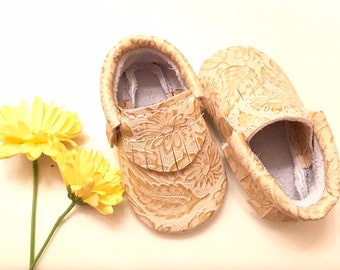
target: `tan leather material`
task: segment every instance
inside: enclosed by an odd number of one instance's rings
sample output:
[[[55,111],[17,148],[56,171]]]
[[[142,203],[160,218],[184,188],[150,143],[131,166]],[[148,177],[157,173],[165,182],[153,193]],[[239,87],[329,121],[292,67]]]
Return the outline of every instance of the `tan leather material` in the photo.
[[[275,62],[263,53],[250,47],[232,47],[217,53],[212,57],[206,60],[202,66],[199,75],[202,85],[205,90],[202,94],[205,98],[211,100],[210,110],[214,111],[217,117],[227,118],[229,123],[235,131],[240,131],[248,138],[264,126],[271,122],[286,118],[300,118],[305,119],[308,112],[304,107],[291,83],[285,74]]]
[[[201,112],[200,101],[197,97],[201,90],[198,78],[185,58],[175,47],[168,42],[160,38],[149,36],[131,36],[118,43],[108,54],[104,61],[101,77],[101,96],[103,108],[107,122],[107,136],[111,146],[117,145],[122,178],[130,204],[136,214],[146,225],[157,231],[177,233],[192,230],[204,224],[211,219],[222,204],[226,189],[227,183],[225,168],[217,147],[211,136]],[[145,100],[149,98],[148,93],[137,92],[143,88],[138,88],[137,76],[132,77],[135,68],[129,69],[137,59],[138,70],[146,67],[153,72],[154,78],[161,79],[161,87],[164,93],[164,100],[149,105],[133,107],[137,99],[130,93],[136,93]],[[125,75],[124,68],[128,69],[128,78],[133,86],[127,96],[118,96],[119,88],[120,79]],[[167,87],[169,76],[162,77],[162,73],[169,72],[174,88]],[[178,88],[174,80],[177,76],[183,87]]]
[[[316,136],[319,141],[323,152],[326,171],[327,180],[325,189],[321,198],[316,204],[309,207],[299,207],[292,202],[284,193],[275,180],[268,172],[255,154],[251,150],[244,135],[239,132],[234,133],[229,139],[227,144],[223,150],[228,161],[236,177],[241,183],[243,187],[249,196],[248,202],[258,213],[263,218],[278,222],[296,220],[300,219],[305,220],[314,220],[322,218],[329,212],[339,199],[340,181],[340,165],[337,151],[334,145],[334,139],[326,119],[323,112],[311,112],[308,116],[314,127]]]
[[[200,92],[200,85],[198,79],[191,66],[181,52],[166,40],[153,36],[135,35],[124,39],[114,46],[114,49],[110,50],[104,60],[101,72],[100,84],[101,100],[103,109],[106,113],[105,116],[110,124],[111,127],[115,127],[120,121],[120,111],[116,97],[114,93],[112,93],[114,85],[114,76],[117,71],[117,65],[122,57],[126,54],[134,50],[142,48],[149,48],[155,51],[159,51],[168,57],[175,65],[180,67],[179,69],[180,75],[187,86],[194,94],[196,96],[198,96]]]
[[[117,145],[118,140],[119,128],[120,123],[116,123],[115,125],[110,124],[107,120],[106,122],[106,135],[108,140],[111,147],[115,147],[113,146]]]
[[[278,198],[286,198],[290,201],[284,194],[282,190],[254,153],[252,152],[244,135],[239,132],[235,132],[229,139],[227,145],[223,148],[226,158],[236,177],[240,182],[247,193],[249,197],[248,203],[252,206],[261,217],[278,222],[283,221],[288,221],[297,220],[293,217],[296,213],[292,215],[285,213],[283,214],[284,211],[281,207],[281,203],[276,204],[272,203]],[[295,206],[291,209],[297,209]]]
[[[203,63],[199,75],[202,87],[201,98],[206,109],[226,143],[224,144],[223,151],[232,170],[249,196],[249,203],[261,217],[275,222],[298,220],[316,220],[325,217],[339,199],[340,189],[340,166],[337,150],[331,130],[323,113],[319,112],[311,112],[305,109],[289,79],[276,63],[269,57],[263,53],[251,47],[233,47],[217,52]],[[293,173],[305,173],[303,169],[313,170],[314,175],[312,179],[319,179],[315,185],[316,189],[324,183],[324,189],[316,196],[318,200],[306,206],[298,205],[296,200],[290,199],[261,161],[260,157],[255,154],[250,146],[250,142],[262,129],[278,122],[285,122],[287,135],[291,148],[292,160],[301,166],[300,172]],[[316,143],[321,150],[316,150]],[[320,166],[321,170],[317,170]]]
[[[180,170],[184,168],[192,162],[201,150],[206,138],[207,130],[198,102],[189,90],[182,93],[160,104],[144,108],[122,112],[122,121],[121,132],[124,137],[122,147],[125,154],[132,162],[146,169],[155,170],[161,172],[172,172]]]
[[[296,154],[299,160],[299,161],[303,168],[307,168],[311,166],[312,164],[312,153],[313,145],[312,147],[313,133],[313,128],[312,123],[309,122],[305,123],[297,121],[295,121],[290,123],[287,125],[289,134]],[[304,138],[308,138],[307,140]]]
[[[227,183],[225,171],[223,164],[218,153],[214,142],[209,133],[207,133],[207,137],[200,152],[192,162],[182,170],[171,172],[161,172],[144,168],[140,166],[136,166],[125,154],[122,147],[118,146],[122,175],[130,203],[137,215],[149,226],[157,231],[172,232],[181,232],[190,230],[199,226],[207,222],[214,214],[223,202]]]

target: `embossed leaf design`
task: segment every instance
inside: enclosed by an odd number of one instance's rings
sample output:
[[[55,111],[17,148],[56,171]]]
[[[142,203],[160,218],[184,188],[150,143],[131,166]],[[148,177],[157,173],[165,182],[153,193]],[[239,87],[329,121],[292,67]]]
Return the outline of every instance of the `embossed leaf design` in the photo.
[[[195,205],[199,202],[199,198],[195,197],[191,191],[187,188],[180,184],[168,185],[153,185],[135,178],[132,184],[135,193],[138,199],[150,214],[166,218],[166,219],[179,218],[187,213],[189,213]]]

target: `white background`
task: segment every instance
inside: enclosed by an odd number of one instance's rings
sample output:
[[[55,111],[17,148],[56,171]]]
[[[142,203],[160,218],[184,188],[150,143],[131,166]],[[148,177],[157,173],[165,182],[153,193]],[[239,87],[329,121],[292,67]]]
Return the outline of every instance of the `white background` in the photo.
[[[118,166],[116,151],[109,148],[105,135],[105,121],[99,98],[99,82],[101,66],[106,53],[120,40],[131,34],[152,34],[167,39],[181,50],[197,72],[205,59],[218,50],[235,45],[248,45],[258,48],[271,56],[289,76],[306,107],[313,110],[323,109],[333,130],[337,145],[340,145],[339,104],[340,78],[340,2],[327,0],[235,1],[212,0],[206,1],[190,0],[150,1],[146,0],[126,1],[36,1],[14,1],[0,1],[0,104],[17,105],[22,97],[30,101],[39,94],[47,103],[52,100],[69,110],[77,112],[84,125],[84,133],[80,141],[82,146],[99,150],[109,159],[113,168]],[[261,220],[247,203],[247,196],[228,168],[229,181],[227,194],[223,205],[210,223],[196,231],[181,235],[170,235],[157,233],[147,228],[134,214],[126,200],[115,209],[115,215],[103,216],[88,207],[76,208],[67,218],[42,257],[37,269],[310,269],[340,269],[340,204],[336,206],[326,218],[320,221],[277,224]],[[27,269],[29,260],[29,238],[32,179],[31,164],[23,155],[0,161],[0,269]],[[41,245],[54,222],[69,203],[64,185],[56,167],[48,157],[40,158],[40,178],[37,225],[37,248]]]

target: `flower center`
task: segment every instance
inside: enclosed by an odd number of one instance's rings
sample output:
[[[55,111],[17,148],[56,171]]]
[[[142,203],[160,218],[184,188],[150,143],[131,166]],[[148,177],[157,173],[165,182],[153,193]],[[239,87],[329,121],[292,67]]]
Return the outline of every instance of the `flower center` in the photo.
[[[162,126],[161,132],[162,134],[167,135],[173,133],[173,127],[168,125],[163,127]]]
[[[210,169],[210,165],[209,164],[205,164],[207,165],[204,165],[202,169],[202,173],[203,175],[207,175],[209,173]]]
[[[33,144],[39,144],[48,142],[48,134],[44,132],[37,132],[39,133],[32,132],[32,136],[31,134],[30,138],[27,138],[27,141]]]

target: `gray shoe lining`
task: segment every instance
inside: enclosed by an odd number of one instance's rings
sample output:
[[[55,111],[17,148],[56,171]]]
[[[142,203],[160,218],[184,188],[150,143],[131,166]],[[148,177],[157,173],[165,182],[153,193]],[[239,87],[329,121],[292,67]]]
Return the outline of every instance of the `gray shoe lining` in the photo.
[[[186,89],[176,66],[165,56],[149,49],[138,49],[126,54],[118,64],[118,86],[115,90],[118,102],[129,100],[132,108],[144,107],[161,102],[167,99],[167,95],[176,89]]]
[[[311,166],[305,169],[301,167],[297,158],[294,153],[287,129],[288,121],[278,121],[265,127],[256,134],[250,141],[250,146],[252,150],[258,157],[268,171],[278,183],[288,197],[300,206],[307,207],[318,201],[321,197],[325,187],[325,171],[323,157],[319,144],[316,138],[314,136],[313,145],[313,161]]]

